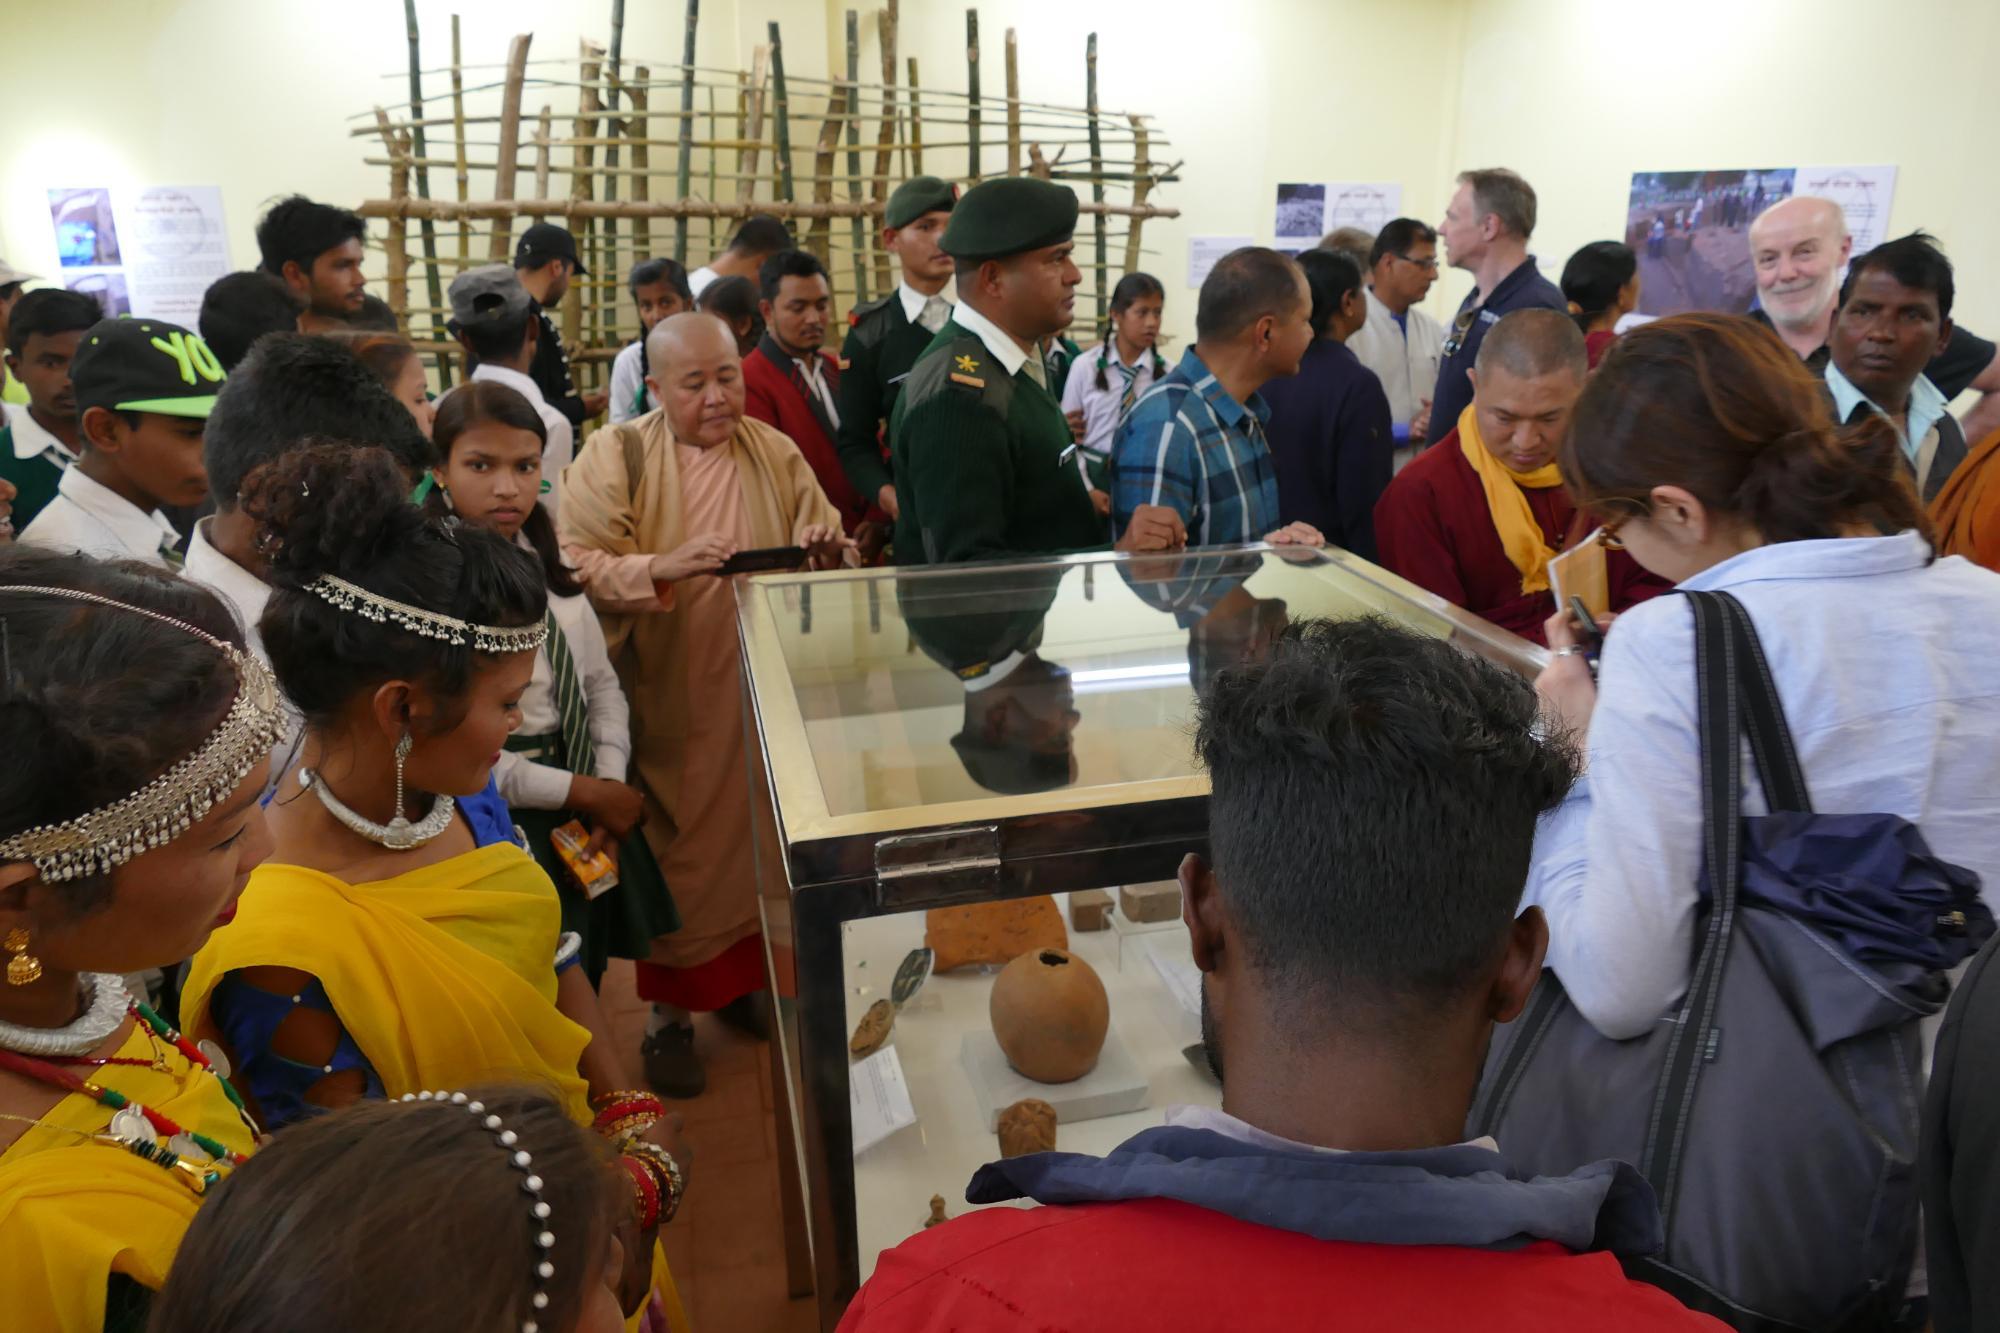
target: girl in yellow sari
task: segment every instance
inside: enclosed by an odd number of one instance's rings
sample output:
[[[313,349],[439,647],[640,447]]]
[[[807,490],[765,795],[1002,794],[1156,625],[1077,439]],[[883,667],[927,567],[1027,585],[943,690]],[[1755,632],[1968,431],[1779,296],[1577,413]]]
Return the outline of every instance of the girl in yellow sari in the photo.
[[[20,547],[0,548],[0,944],[8,956],[0,1009],[0,1323],[41,1333],[139,1330],[198,1206],[257,1145],[257,1131],[226,1081],[214,1047],[196,1047],[126,991],[121,974],[177,964],[232,912],[250,870],[270,846],[258,801],[282,718],[271,674],[242,649],[241,632],[216,595],[161,571]]]
[[[586,978],[573,964],[574,938],[561,936],[555,885],[521,847],[505,841],[481,846],[453,798],[480,792],[511,729],[546,629],[547,592],[535,558],[492,533],[413,508],[394,462],[381,450],[321,445],[290,452],[250,477],[241,505],[260,523],[274,590],[260,627],[278,682],[307,723],[300,767],[278,779],[269,815],[276,850],[246,888],[237,918],[194,958],[183,1002],[187,1029],[229,1053],[241,1089],[275,1127],[363,1099],[496,1082],[535,1083],[557,1098],[580,1124],[598,1124],[640,1167],[624,1248],[637,1268],[656,1260],[641,1315],[678,1330],[686,1324],[651,1231],[679,1203],[685,1150],[658,1100],[631,1088]]]

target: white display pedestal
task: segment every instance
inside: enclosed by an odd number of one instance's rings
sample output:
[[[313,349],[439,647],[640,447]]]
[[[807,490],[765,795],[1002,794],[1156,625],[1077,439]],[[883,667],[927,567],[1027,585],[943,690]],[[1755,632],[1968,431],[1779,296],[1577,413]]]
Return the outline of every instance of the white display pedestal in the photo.
[[[997,1134],[1000,1113],[1021,1100],[1033,1098],[1048,1103],[1057,1113],[1059,1143],[1061,1126],[1144,1109],[1148,1105],[1149,1083],[1113,1027],[1108,1032],[1096,1066],[1085,1076],[1064,1084],[1046,1084],[1028,1078],[1012,1068],[991,1031],[969,1031],[962,1037],[961,1062],[984,1112],[989,1131]]]

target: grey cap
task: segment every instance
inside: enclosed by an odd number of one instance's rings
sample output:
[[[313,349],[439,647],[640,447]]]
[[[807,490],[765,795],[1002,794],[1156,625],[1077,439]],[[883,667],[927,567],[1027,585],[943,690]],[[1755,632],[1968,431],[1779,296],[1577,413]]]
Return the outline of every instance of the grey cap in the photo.
[[[453,322],[462,328],[490,327],[507,328],[525,318],[531,306],[531,297],[510,264],[494,263],[464,271],[450,283],[449,296]]]
[[[0,288],[11,286],[38,279],[40,275],[14,269],[5,259],[0,259]]]

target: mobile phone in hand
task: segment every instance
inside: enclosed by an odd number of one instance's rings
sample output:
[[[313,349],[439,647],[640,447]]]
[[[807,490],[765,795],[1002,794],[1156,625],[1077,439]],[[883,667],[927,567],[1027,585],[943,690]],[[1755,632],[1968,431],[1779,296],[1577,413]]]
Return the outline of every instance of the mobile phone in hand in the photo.
[[[807,552],[800,546],[786,546],[740,551],[730,557],[715,573],[721,577],[750,573],[797,570],[805,563]]]
[[[1594,662],[1601,653],[1604,641],[1604,635],[1595,618],[1581,597],[1572,595],[1569,605],[1571,616],[1576,625],[1579,641],[1586,651],[1586,657]]]

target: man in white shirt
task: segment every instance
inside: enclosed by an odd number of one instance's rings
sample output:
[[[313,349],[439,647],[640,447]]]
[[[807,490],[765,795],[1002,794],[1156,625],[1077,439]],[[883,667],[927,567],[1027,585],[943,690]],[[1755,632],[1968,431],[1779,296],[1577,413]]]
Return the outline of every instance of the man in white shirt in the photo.
[[[530,373],[541,333],[532,300],[511,266],[493,263],[461,273],[450,285],[452,316],[449,326],[454,336],[479,363],[471,378],[499,383],[515,390],[534,407],[548,428],[542,466],[547,490],[541,501],[555,516],[559,511],[561,475],[574,455],[574,430],[567,416],[548,403]]]
[[[1414,441],[1419,447],[1429,431],[1432,390],[1436,382],[1444,338],[1442,326],[1416,306],[1425,298],[1438,273],[1435,229],[1417,219],[1400,217],[1386,224],[1376,237],[1370,256],[1366,324],[1347,340],[1347,348],[1380,379],[1389,401],[1398,450]]]
[[[203,429],[225,374],[199,335],[160,320],[104,320],[85,333],[69,372],[79,412],[83,455],[64,472],[55,497],[18,537],[24,542],[111,559],[137,559],[169,567],[180,566],[179,535],[161,508],[199,504],[209,491],[202,455]]]
[[[795,248],[795,242],[783,221],[771,215],[757,214],[745,220],[732,236],[726,249],[708,264],[688,274],[688,286],[693,297],[698,299],[705,288],[721,277],[740,276],[756,282],[763,263],[774,254]]]

